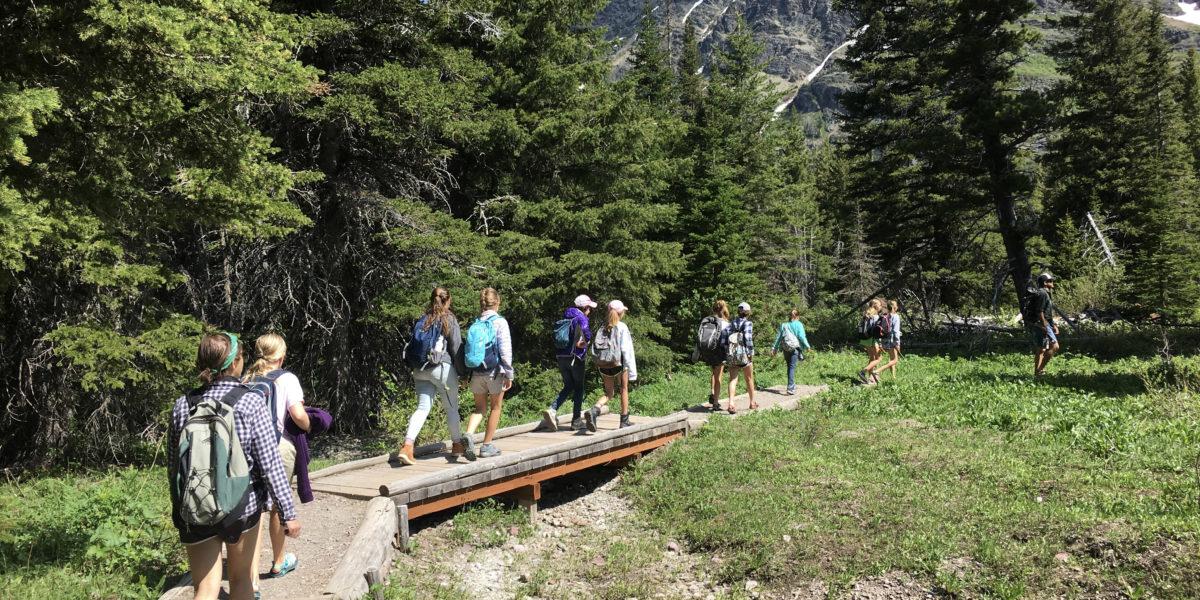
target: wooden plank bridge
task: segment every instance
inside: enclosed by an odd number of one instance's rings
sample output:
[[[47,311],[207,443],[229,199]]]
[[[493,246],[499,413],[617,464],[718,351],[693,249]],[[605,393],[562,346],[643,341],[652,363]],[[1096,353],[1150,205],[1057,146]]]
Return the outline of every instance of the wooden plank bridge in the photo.
[[[367,593],[369,580],[380,581],[393,560],[393,544],[403,551],[409,549],[409,520],[493,496],[509,495],[530,512],[531,521],[535,519],[543,482],[588,468],[629,461],[680,438],[704,425],[713,414],[706,406],[696,406],[662,417],[631,416],[632,427],[618,428],[618,415],[605,412],[598,420],[596,433],[569,430],[569,414],[559,417],[559,431],[540,431],[536,422],[498,430],[492,442],[502,451],[501,456],[473,461],[451,455],[445,442],[421,446],[415,451],[416,465],[403,466],[394,460],[395,455],[383,455],[336,465],[311,474],[312,487],[320,499],[322,493],[365,503],[363,521],[324,591],[311,597],[318,598],[357,598]],[[826,386],[799,386],[796,395],[785,395],[779,388],[756,391],[758,411],[772,409],[793,410],[801,400],[826,390]],[[190,584],[184,589],[177,587],[164,595],[163,599],[183,600],[191,597]],[[272,579],[261,580],[263,598],[271,598]],[[738,396],[739,416],[747,414],[747,396]]]

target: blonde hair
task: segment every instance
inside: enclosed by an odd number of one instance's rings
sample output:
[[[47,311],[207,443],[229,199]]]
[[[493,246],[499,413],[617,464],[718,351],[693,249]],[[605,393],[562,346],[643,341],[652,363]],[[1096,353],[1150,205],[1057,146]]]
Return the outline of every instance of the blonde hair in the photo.
[[[797,308],[790,309],[789,316],[790,320],[798,320],[800,316],[800,312]]]
[[[730,316],[727,302],[722,299],[718,299],[713,306],[712,311],[713,311],[713,315],[728,321]]]
[[[613,309],[610,307],[608,312],[607,319],[607,327],[611,329],[617,325],[620,322],[623,311],[620,311]]]
[[[286,354],[287,348],[284,338],[277,333],[269,332],[258,337],[255,342],[255,349],[256,359],[244,376],[247,380],[255,376],[263,375],[270,371],[272,364],[282,360]]]
[[[864,316],[870,317],[878,315],[882,310],[884,306],[883,300],[878,298],[873,298],[869,303],[867,308],[864,312]]]
[[[893,299],[888,302],[889,308],[891,313],[899,313],[899,305],[897,301]]]
[[[487,287],[480,291],[480,307],[481,311],[492,310],[497,310],[500,304],[500,297],[497,291],[491,287]]]
[[[231,375],[240,371],[244,354],[244,345],[238,344],[238,355],[228,368],[219,371],[221,366],[229,356],[232,340],[224,333],[210,333],[203,336],[197,351],[196,367],[199,372],[199,378],[205,385],[210,384],[223,375]]]

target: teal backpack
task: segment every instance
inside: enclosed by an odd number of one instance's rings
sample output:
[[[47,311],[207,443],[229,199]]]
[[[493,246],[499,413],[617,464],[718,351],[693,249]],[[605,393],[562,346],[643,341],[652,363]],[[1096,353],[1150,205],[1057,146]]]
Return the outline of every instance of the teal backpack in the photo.
[[[464,361],[467,368],[480,372],[493,372],[500,366],[500,356],[496,331],[493,322],[499,316],[490,314],[488,317],[475,320],[469,328],[467,333],[464,354]]]
[[[229,523],[241,517],[251,488],[250,469],[235,427],[235,405],[250,389],[239,384],[218,400],[205,398],[202,387],[187,395],[188,417],[181,432],[176,456],[177,466],[171,490],[180,517],[185,523],[200,527],[211,527]]]

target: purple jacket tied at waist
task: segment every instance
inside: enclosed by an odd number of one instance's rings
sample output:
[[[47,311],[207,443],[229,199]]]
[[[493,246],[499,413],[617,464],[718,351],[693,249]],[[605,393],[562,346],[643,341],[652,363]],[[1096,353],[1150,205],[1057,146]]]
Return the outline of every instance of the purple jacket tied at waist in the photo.
[[[589,319],[582,311],[574,307],[570,307],[564,312],[563,319],[571,319],[575,328],[581,333],[585,343],[583,348],[576,347],[572,349],[556,351],[556,357],[573,357],[580,360],[585,359],[587,351],[587,344],[590,343],[592,333],[589,327]]]
[[[306,432],[299,428],[289,417],[285,423],[285,431],[290,434],[296,449],[296,459],[295,470],[297,477],[297,488],[301,503],[311,502],[314,498],[309,477],[308,465],[310,460],[310,454],[307,436],[327,431],[331,426],[333,420],[331,415],[323,409],[311,407],[304,407],[310,422],[310,430]]]

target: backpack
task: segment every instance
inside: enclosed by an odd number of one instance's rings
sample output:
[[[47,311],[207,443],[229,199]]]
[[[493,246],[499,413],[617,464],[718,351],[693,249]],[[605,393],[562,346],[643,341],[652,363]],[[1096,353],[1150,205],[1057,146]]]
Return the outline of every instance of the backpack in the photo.
[[[726,349],[727,362],[733,366],[747,366],[750,362],[749,349],[745,341],[745,326],[746,320],[740,318],[738,327],[735,330],[732,324],[726,329]]]
[[[697,346],[700,355],[709,358],[717,358],[721,357],[723,348],[721,344],[722,330],[719,320],[713,316],[707,316],[700,321],[698,332],[698,341]]]
[[[800,349],[801,344],[799,339],[789,326],[786,323],[783,327],[782,344],[783,348],[788,352],[794,352]]]
[[[892,325],[890,312],[887,314],[881,315],[877,318],[873,327],[873,337],[882,340],[890,340],[892,333]]]
[[[188,416],[180,435],[176,458],[177,466],[171,490],[182,521],[195,526],[208,527],[228,524],[241,517],[251,488],[251,475],[248,463],[235,426],[235,405],[250,388],[239,384],[219,400],[205,399],[202,388],[193,391],[187,396]]]
[[[494,372],[500,365],[500,357],[498,341],[495,327],[493,322],[499,315],[490,315],[485,318],[476,319],[468,329],[464,354],[464,361],[467,368],[480,372]]]
[[[598,328],[592,339],[590,352],[597,367],[602,368],[617,368],[622,366],[623,360],[617,328],[605,325]]]
[[[413,332],[409,342],[404,351],[404,360],[409,367],[415,370],[422,369],[432,364],[436,364],[438,355],[445,352],[446,344],[441,325],[440,319],[427,329],[424,326],[429,316],[427,315],[420,318],[414,325]]]
[[[554,327],[554,337],[555,349],[560,352],[565,352],[572,351],[576,348],[581,332],[579,328],[575,327],[574,319],[568,318],[557,320]]]
[[[1025,326],[1035,328],[1039,326],[1041,321],[1041,315],[1039,310],[1040,299],[1040,295],[1037,288],[1031,287],[1026,288],[1026,294],[1021,302],[1020,313]]]
[[[277,369],[262,375],[256,376],[246,383],[249,390],[257,392],[266,399],[266,406],[272,419],[272,423],[278,425],[278,396],[275,381],[283,374],[288,372],[283,369]],[[277,427],[276,434],[276,441],[278,442],[282,434]]]
[[[857,330],[858,336],[860,340],[865,340],[873,338],[873,329],[878,318],[879,317],[870,317],[864,316],[861,320]]]

